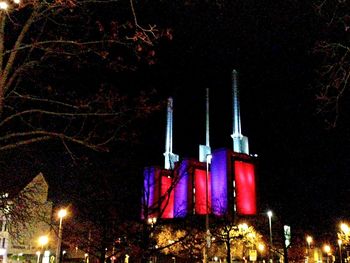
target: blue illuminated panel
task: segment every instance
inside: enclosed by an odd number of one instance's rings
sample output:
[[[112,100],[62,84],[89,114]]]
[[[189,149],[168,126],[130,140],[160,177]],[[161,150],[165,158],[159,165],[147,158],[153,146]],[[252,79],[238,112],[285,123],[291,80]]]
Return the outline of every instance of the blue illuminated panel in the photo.
[[[225,215],[228,211],[228,187],[227,183],[228,181],[227,177],[229,173],[229,166],[227,150],[222,150],[220,151],[216,151],[212,154],[211,171],[211,184],[212,210],[213,214],[220,216]]]
[[[157,167],[146,167],[144,170],[144,192],[143,209],[147,207],[148,209],[148,217],[152,216],[157,216],[156,211],[158,205],[159,197],[159,186],[160,188],[159,181],[160,169]],[[142,219],[144,216],[146,215],[142,215]]]
[[[177,177],[177,181],[175,185],[175,189],[174,210],[174,217],[181,218],[181,217],[185,217],[190,211],[190,204],[192,189],[191,176],[189,172],[191,170],[190,168],[190,164],[188,161],[184,161],[180,163],[180,166],[176,175]]]

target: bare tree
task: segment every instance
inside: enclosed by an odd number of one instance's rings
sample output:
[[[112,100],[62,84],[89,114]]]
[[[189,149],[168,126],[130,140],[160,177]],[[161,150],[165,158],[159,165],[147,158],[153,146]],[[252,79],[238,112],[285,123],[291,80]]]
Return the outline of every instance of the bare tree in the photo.
[[[327,114],[327,121],[329,125],[334,127],[337,123],[346,92],[349,88],[350,66],[350,45],[349,41],[350,27],[350,16],[349,1],[345,0],[324,0],[315,2],[315,7],[316,11],[324,22],[325,28],[321,39],[316,43],[315,52],[320,55],[323,61],[319,70],[320,81],[319,82],[319,92],[316,99],[319,101],[319,111]]]
[[[133,0],[126,5],[112,0],[93,1],[87,0],[78,1],[72,0],[39,1],[33,0],[1,0],[0,6],[0,150],[4,151],[22,146],[54,139],[61,141],[65,148],[70,152],[69,144],[73,143],[99,151],[108,151],[108,146],[111,141],[122,137],[123,129],[132,119],[148,113],[154,109],[148,94],[141,94],[133,100],[118,93],[112,85],[103,80],[101,72],[127,70],[133,69],[141,56],[151,60],[154,55],[152,47],[159,34],[154,26],[141,27],[137,19]],[[93,85],[81,84],[82,79],[95,74],[99,75]],[[91,70],[90,74],[81,73],[81,68]],[[76,74],[83,74],[80,79]],[[145,50],[150,52],[143,56]],[[122,10],[112,12],[109,10]]]

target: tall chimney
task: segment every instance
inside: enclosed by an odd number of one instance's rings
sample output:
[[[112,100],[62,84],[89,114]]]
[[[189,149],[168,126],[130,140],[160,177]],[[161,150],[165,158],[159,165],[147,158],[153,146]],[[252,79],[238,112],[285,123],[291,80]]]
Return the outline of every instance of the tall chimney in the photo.
[[[211,159],[207,157],[211,154],[210,142],[209,133],[210,129],[209,124],[209,90],[207,87],[206,92],[206,144],[204,145],[199,145],[199,161],[202,162],[208,162],[206,161]]]
[[[239,96],[238,83],[238,74],[236,70],[232,70],[232,91],[233,113],[233,133],[231,136],[233,140],[233,151],[235,152],[249,154],[249,148],[248,139],[247,137],[242,135],[241,130],[240,106]]]
[[[165,160],[164,168],[167,169],[173,169],[174,167],[174,163],[179,160],[179,156],[172,153],[173,149],[173,100],[170,96],[168,99],[167,108],[167,116],[166,135],[165,150],[164,154]]]

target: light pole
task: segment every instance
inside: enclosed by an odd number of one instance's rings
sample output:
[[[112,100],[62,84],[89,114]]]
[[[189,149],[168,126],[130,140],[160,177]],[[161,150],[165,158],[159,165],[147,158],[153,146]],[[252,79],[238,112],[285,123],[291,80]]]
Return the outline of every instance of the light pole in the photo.
[[[41,249],[43,252],[44,255],[44,247],[48,242],[49,241],[48,236],[44,235],[45,236],[40,236],[38,240],[39,246],[40,244]],[[40,262],[40,256],[41,252],[39,251],[36,252],[36,253],[38,257],[37,260],[38,263]]]
[[[309,262],[310,254],[311,244],[313,241],[313,239],[309,234],[306,238],[307,246],[308,244],[307,249],[307,258]]]
[[[40,256],[41,252],[39,251],[36,252],[37,258],[37,263],[41,262],[40,261]]]
[[[339,259],[340,263],[342,263],[342,240],[340,239],[338,239],[339,251]]]
[[[345,223],[341,223],[340,226],[341,231],[340,235],[340,239],[338,241],[339,248],[341,254],[341,247],[342,243],[339,243],[340,242],[342,242],[342,238],[348,239],[346,238],[348,238],[350,233],[350,229],[349,225]],[[345,261],[347,262],[349,259],[349,251],[346,251],[347,256]],[[340,263],[342,263],[342,256],[340,253]]]
[[[271,219],[273,214],[271,210],[270,209],[267,213],[268,218],[269,222],[269,226],[270,242],[269,257],[269,261],[271,262],[274,260],[272,259],[271,258],[271,250],[273,245],[272,236],[272,226]]]
[[[63,219],[67,214],[67,210],[65,209],[60,209],[58,213],[59,220],[59,224],[58,239],[56,251],[56,263],[60,263],[61,250],[62,236],[62,232],[63,228],[62,223]]]
[[[265,249],[265,245],[263,243],[259,243],[257,247],[257,248],[260,253],[260,257],[263,258],[263,254]]]
[[[204,262],[206,263],[208,260],[208,249],[209,249],[211,245],[211,241],[209,225],[209,215],[210,211],[209,206],[209,164],[211,161],[212,156],[211,154],[207,154],[206,157],[206,241],[204,257]]]
[[[329,263],[329,257],[331,249],[331,247],[330,246],[326,244],[327,245],[324,245],[323,249],[327,256],[326,261],[328,263]]]

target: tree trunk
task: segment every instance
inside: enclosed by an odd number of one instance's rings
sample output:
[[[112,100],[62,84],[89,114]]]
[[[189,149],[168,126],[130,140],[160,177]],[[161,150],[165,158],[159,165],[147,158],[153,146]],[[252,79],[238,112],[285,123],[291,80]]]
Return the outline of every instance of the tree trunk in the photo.
[[[226,259],[227,263],[231,263],[231,253],[230,240],[229,235],[226,241],[227,251]]]

